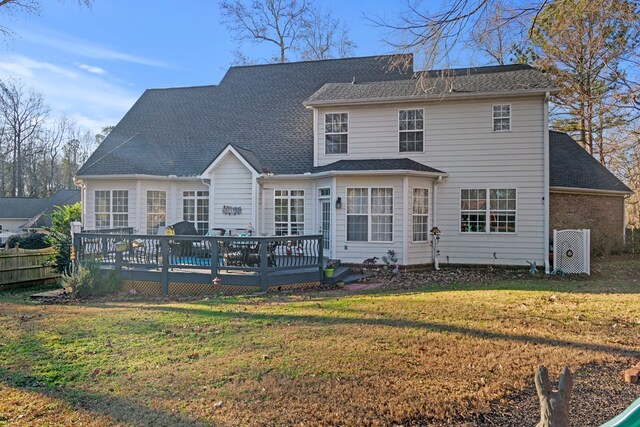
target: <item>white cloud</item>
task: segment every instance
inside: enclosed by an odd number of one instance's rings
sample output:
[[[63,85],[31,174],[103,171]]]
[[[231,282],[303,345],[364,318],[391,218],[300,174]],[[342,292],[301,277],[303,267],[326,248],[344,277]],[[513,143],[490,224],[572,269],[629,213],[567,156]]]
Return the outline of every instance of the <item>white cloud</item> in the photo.
[[[75,65],[79,68],[93,74],[102,75],[107,74],[107,71],[102,68],[97,66],[93,66],[86,64],[80,64],[76,63]]]
[[[169,66],[163,62],[128,53],[122,52],[105,47],[98,46],[94,43],[69,37],[64,35],[51,32],[39,32],[32,29],[29,31],[18,31],[24,40],[36,44],[49,47],[56,50],[94,59],[112,61],[120,61],[154,67],[165,68]]]
[[[37,61],[27,57],[18,55],[5,55],[0,51],[0,76],[19,79],[24,85],[32,88],[43,95],[55,114],[64,114],[71,119],[93,131],[99,131],[103,126],[116,124],[137,99],[138,94],[132,91],[130,87],[107,80],[103,76],[93,73],[83,73],[44,61]]]

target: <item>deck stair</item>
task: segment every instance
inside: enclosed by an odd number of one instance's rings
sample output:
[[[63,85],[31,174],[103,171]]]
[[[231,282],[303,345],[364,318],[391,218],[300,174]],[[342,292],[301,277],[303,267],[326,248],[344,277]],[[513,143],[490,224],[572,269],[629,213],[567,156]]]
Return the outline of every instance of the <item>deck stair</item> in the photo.
[[[346,284],[350,283],[357,282],[368,276],[365,274],[361,274],[359,270],[354,270],[350,267],[341,265],[340,260],[332,259],[335,271],[332,278],[325,278],[325,283],[330,284],[334,284],[340,282],[342,282]],[[327,261],[329,261],[325,259],[325,267]]]

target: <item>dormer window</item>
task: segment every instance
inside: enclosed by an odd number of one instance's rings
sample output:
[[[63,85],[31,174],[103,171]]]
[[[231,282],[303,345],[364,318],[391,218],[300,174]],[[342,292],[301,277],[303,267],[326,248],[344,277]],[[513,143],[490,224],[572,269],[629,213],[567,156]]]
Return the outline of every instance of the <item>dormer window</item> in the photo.
[[[424,147],[423,141],[424,135],[424,110],[420,109],[414,109],[410,110],[399,110],[399,152],[422,152]]]
[[[504,104],[500,105],[493,105],[493,132],[510,131],[511,129],[511,113],[509,104]]]
[[[348,113],[327,113],[325,116],[325,154],[346,154],[348,151]]]

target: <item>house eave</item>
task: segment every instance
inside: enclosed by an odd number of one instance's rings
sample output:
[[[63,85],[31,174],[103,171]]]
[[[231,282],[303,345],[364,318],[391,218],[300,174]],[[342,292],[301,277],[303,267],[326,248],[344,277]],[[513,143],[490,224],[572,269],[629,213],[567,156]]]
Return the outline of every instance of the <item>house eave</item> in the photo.
[[[561,90],[557,88],[537,88],[535,89],[526,89],[515,91],[506,92],[502,91],[498,92],[451,92],[434,95],[421,95],[403,96],[385,97],[352,99],[342,99],[315,101],[306,101],[302,104],[308,108],[313,107],[370,104],[387,104],[405,102],[435,102],[460,99],[491,99],[518,96],[530,96],[539,95],[543,96],[549,93],[553,94],[557,93]]]
[[[633,194],[633,191],[619,190],[611,190],[593,189],[572,187],[550,186],[550,192],[555,193],[562,193],[566,194],[570,193],[575,194],[589,194],[604,195],[627,196]]]
[[[313,179],[325,177],[342,176],[387,176],[391,175],[414,176],[437,178],[440,177],[448,177],[448,174],[439,172],[432,172],[408,170],[397,170],[382,170],[378,171],[374,170],[356,171],[328,171],[316,173],[294,174],[271,175],[267,174],[260,175],[261,178],[266,178],[270,180],[304,179]]]
[[[87,180],[94,180],[98,179],[102,180],[106,179],[115,180],[129,180],[133,179],[136,180],[141,179],[150,180],[173,181],[177,180],[182,181],[201,181],[201,177],[197,176],[165,176],[142,174],[113,174],[111,175],[80,175],[75,177],[80,181]]]

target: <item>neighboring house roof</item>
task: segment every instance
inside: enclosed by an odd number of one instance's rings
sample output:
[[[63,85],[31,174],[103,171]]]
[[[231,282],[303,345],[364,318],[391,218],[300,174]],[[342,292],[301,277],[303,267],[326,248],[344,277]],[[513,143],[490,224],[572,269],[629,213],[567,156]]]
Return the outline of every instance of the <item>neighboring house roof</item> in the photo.
[[[230,68],[218,86],[147,90],[80,169],[78,176],[143,174],[165,176],[199,176],[228,144],[253,152],[254,159],[247,161],[278,174],[304,173],[313,166],[313,112],[302,103],[327,82],[350,82],[354,77],[360,81],[379,81],[409,79],[410,75],[387,71],[389,57],[371,57],[234,67]]]
[[[326,165],[312,168],[311,173],[350,171],[388,171],[401,170],[436,173],[446,175],[446,173],[410,159],[405,158],[399,159],[379,159],[357,160],[342,160]]]
[[[306,101],[304,105],[315,105],[327,103],[381,100],[392,100],[400,98],[406,98],[419,100],[428,97],[440,98],[458,94],[472,94],[485,95],[489,93],[504,93],[528,91],[555,91],[555,88],[546,75],[531,66],[518,64],[512,65],[433,71],[428,72],[418,85],[416,79],[387,82],[376,82],[356,81],[352,83],[326,83]]]
[[[61,190],[46,198],[0,198],[0,218],[28,219],[28,221],[19,228],[39,228],[51,226],[51,220],[50,215],[56,206],[61,206],[73,204],[80,201],[80,190]]]
[[[633,193],[629,188],[604,166],[600,163],[567,134],[562,132],[549,131],[550,159],[550,187],[557,187],[609,191]]]

